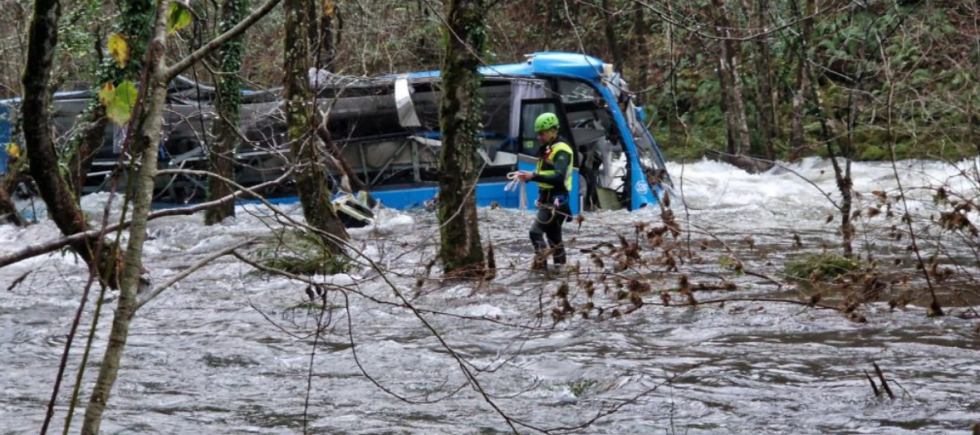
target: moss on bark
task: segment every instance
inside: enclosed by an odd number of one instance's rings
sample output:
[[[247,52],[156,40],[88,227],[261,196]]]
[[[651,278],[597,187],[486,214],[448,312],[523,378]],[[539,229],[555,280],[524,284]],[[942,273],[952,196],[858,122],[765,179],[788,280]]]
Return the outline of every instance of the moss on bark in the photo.
[[[475,184],[480,171],[477,162],[477,148],[481,146],[480,132],[481,128],[480,98],[477,93],[481,80],[477,70],[481,60],[477,57],[484,51],[486,43],[486,2],[482,0],[451,0],[447,7],[446,49],[442,75],[443,90],[440,105],[440,123],[443,144],[440,157],[439,186],[440,256],[444,264],[444,271],[448,274],[479,277],[483,275],[486,267],[479,232],[475,196]]]

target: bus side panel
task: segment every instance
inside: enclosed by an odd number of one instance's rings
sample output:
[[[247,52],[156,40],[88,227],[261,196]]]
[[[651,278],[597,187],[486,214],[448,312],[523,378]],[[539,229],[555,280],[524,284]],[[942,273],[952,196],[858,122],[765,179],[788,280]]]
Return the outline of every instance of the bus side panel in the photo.
[[[495,204],[502,208],[508,208],[515,209],[520,207],[520,190],[506,191],[506,187],[509,182],[503,181],[498,182],[480,182],[476,188],[477,197],[476,198],[478,207],[489,207]]]
[[[0,174],[3,174],[7,172],[7,165],[8,157],[6,149],[7,145],[11,142],[11,121],[10,117],[11,113],[9,107],[2,104],[0,104]]]
[[[572,217],[580,214],[580,208],[581,198],[579,186],[580,182],[580,176],[578,168],[572,168],[572,190],[570,193],[570,209]]]

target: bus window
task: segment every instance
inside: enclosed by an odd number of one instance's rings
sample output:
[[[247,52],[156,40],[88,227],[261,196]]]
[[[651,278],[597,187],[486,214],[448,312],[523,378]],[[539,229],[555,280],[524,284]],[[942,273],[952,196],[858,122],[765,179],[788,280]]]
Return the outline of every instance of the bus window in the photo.
[[[652,137],[638,117],[637,109],[631,99],[627,105],[625,114],[630,131],[636,145],[640,165],[647,177],[653,181],[651,184],[655,184],[659,182],[666,182],[667,185],[672,186],[672,183],[667,173],[665,161],[652,140]]]
[[[558,105],[556,101],[552,99],[537,99],[535,100],[523,100],[521,107],[520,132],[521,134],[519,139],[521,144],[520,153],[533,156],[537,154],[537,149],[539,146],[536,139],[536,133],[534,130],[534,124],[537,117],[544,113],[549,112],[559,114],[559,119],[564,120],[564,117],[558,112]],[[567,123],[562,122],[563,136],[564,131],[567,127]]]
[[[558,82],[558,91],[561,96],[561,100],[565,105],[583,102],[597,102],[603,100],[598,91],[590,84],[585,82],[566,79],[560,79]]]

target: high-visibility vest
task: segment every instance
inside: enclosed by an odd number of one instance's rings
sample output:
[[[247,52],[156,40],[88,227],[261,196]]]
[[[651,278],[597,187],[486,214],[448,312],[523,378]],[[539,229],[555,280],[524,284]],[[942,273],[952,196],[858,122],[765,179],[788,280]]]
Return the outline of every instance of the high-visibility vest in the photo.
[[[572,188],[572,177],[574,162],[574,154],[572,148],[567,144],[563,142],[558,142],[550,146],[550,151],[543,159],[539,159],[536,166],[535,173],[540,175],[547,176],[555,174],[555,167],[553,163],[555,156],[560,152],[567,152],[570,159],[564,182],[564,186],[567,192],[571,192]],[[554,186],[539,181],[538,186],[543,189],[553,189]]]

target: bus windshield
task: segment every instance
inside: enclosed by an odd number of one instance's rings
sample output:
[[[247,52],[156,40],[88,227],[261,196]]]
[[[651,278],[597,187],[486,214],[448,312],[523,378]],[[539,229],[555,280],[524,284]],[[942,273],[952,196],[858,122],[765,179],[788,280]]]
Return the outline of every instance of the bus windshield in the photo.
[[[650,133],[639,117],[639,111],[631,98],[626,105],[624,112],[630,132],[636,145],[640,165],[644,172],[665,183],[670,186],[672,186],[671,180],[667,174],[666,165],[663,157],[656,146]]]

